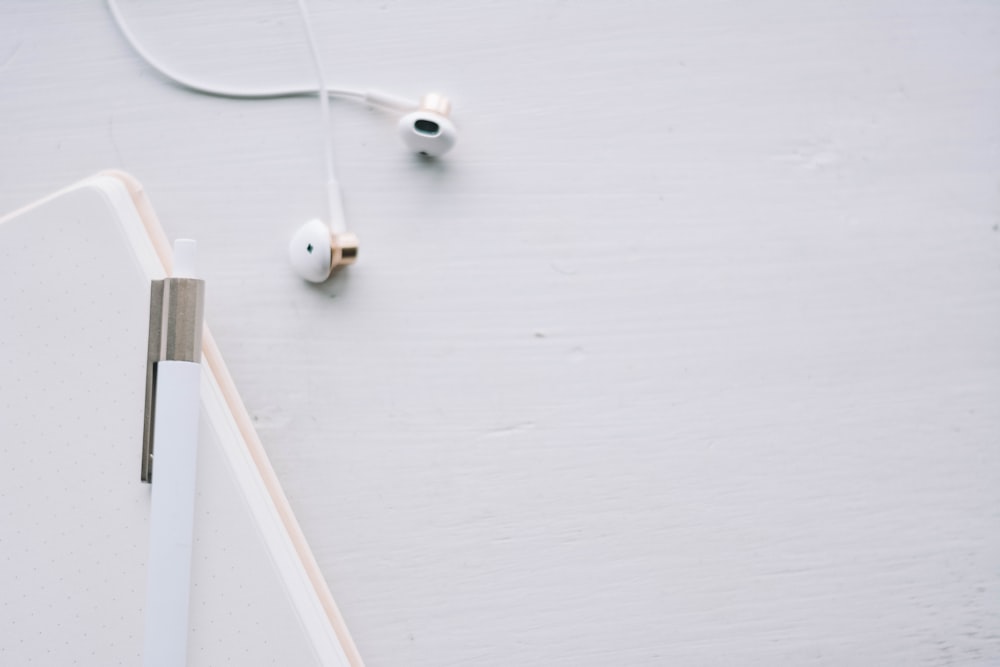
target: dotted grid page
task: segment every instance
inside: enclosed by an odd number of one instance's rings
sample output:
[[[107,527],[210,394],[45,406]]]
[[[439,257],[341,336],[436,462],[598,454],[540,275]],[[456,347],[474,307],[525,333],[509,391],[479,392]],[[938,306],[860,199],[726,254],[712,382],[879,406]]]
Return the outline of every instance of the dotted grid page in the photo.
[[[143,261],[137,258],[134,228],[128,230],[107,191],[107,179],[94,179],[0,223],[0,665],[138,665],[141,660],[150,487],[139,480],[150,274],[149,252]],[[261,528],[221,441],[228,427],[219,421],[218,395],[202,403],[191,605],[190,665],[306,665],[323,663],[318,656]],[[202,386],[216,389],[208,372]]]

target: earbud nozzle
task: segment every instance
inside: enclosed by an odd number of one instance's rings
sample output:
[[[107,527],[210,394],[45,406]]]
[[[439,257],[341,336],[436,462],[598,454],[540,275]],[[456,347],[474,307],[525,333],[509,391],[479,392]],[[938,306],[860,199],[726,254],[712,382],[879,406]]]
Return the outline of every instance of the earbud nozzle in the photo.
[[[399,122],[398,128],[401,138],[412,152],[432,157],[440,157],[453,148],[457,140],[457,129],[448,117],[435,111],[422,109],[410,113],[402,117]]]

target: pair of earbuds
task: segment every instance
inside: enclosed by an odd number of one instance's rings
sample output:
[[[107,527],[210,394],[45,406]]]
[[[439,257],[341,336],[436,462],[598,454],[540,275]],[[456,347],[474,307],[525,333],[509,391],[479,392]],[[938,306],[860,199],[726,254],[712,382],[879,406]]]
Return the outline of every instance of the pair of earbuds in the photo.
[[[339,189],[330,192],[332,221],[326,223],[319,219],[313,219],[301,226],[292,237],[288,247],[289,260],[295,273],[305,280],[315,283],[323,283],[338,267],[350,265],[357,260],[359,245],[357,236],[349,231],[337,232],[336,227],[343,228],[343,213]],[[422,97],[419,107],[403,115],[398,122],[399,135],[409,151],[425,157],[438,158],[450,151],[457,141],[457,129],[449,118],[450,104],[446,97],[432,93]],[[379,94],[367,93],[366,101],[375,102],[370,98]]]
[[[304,25],[317,78],[317,85],[284,88],[244,89],[207,84],[174,70],[143,48],[127,25],[115,0],[107,0],[110,12],[120,32],[132,48],[145,62],[160,74],[183,88],[206,95],[235,99],[271,99],[287,97],[318,96],[322,115],[327,177],[328,220],[314,219],[299,227],[289,243],[288,254],[292,268],[298,276],[309,282],[320,283],[328,279],[336,268],[354,263],[358,257],[359,243],[356,235],[347,231],[340,190],[335,174],[330,128],[329,97],[349,99],[403,114],[398,123],[398,133],[409,151],[430,158],[439,158],[452,149],[457,141],[457,129],[450,117],[450,101],[443,96],[433,93],[423,96],[419,103],[379,91],[328,87],[305,0],[297,0]]]

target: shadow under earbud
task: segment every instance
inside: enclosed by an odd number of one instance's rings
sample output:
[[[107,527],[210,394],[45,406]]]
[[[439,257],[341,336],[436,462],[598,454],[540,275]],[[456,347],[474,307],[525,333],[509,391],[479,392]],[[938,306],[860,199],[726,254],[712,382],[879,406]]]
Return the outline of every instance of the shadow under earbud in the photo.
[[[348,267],[340,267],[333,272],[327,280],[321,283],[312,283],[303,281],[311,290],[330,299],[337,299],[346,294],[349,288],[351,269]]]
[[[451,168],[448,160],[418,153],[413,153],[411,159],[411,165],[423,172],[429,174],[435,178],[443,178],[447,176]]]

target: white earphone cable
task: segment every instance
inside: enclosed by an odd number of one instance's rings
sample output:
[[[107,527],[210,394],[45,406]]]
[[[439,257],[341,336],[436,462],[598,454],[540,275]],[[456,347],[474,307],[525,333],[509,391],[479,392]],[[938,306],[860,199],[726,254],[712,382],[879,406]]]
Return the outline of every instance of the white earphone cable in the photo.
[[[298,5],[303,22],[318,82],[318,88],[320,104],[327,184],[326,183],[329,214],[329,223],[334,233],[343,233],[345,225],[339,186],[336,176],[333,152],[331,126],[331,118],[329,108],[329,92],[327,88],[320,53],[308,10],[306,0],[298,0]]]
[[[321,91],[314,86],[263,88],[234,88],[205,83],[184,74],[179,73],[148,52],[138,41],[125,22],[116,0],[107,0],[108,8],[117,27],[132,49],[150,66],[160,74],[180,86],[199,93],[219,97],[239,99],[268,99],[316,95]],[[357,100],[379,106],[404,112],[415,109],[418,105],[410,100],[376,90],[360,90],[325,86],[328,96],[334,96]]]
[[[308,86],[275,88],[233,88],[213,85],[201,82],[188,76],[177,72],[155,57],[141,46],[125,22],[115,0],[108,0],[108,7],[117,26],[129,45],[155,70],[178,85],[203,94],[214,96],[241,99],[263,99],[314,95],[318,93],[317,88]],[[328,94],[357,99],[365,99],[365,92],[357,90],[330,88]]]

